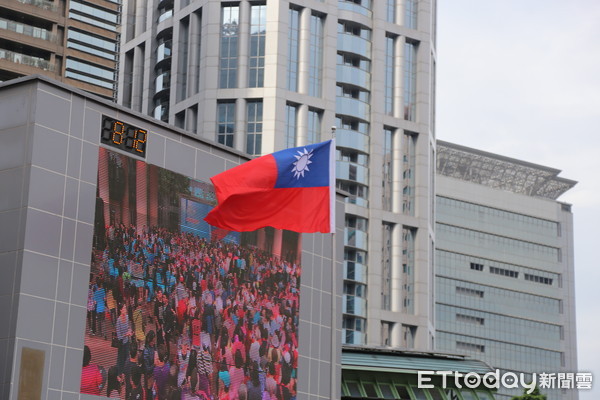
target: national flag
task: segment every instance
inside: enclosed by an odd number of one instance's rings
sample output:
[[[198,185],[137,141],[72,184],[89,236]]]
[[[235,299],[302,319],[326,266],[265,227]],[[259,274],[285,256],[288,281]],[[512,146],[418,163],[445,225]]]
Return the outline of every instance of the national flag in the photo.
[[[251,231],[268,226],[275,228],[310,233],[314,232],[333,233],[335,228],[335,168],[335,144],[333,139],[325,142],[287,149],[254,159],[210,178],[215,188],[218,204],[206,217],[205,221],[214,226],[234,231]]]

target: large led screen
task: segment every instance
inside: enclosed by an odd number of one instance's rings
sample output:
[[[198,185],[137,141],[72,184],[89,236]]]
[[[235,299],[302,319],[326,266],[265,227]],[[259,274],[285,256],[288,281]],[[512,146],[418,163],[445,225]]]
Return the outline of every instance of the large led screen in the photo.
[[[246,233],[231,232],[211,227],[202,219],[217,202],[211,185],[100,147],[94,236],[88,296],[81,392],[123,399],[249,399],[295,399],[298,356],[299,292],[301,268],[299,234],[268,228]]]

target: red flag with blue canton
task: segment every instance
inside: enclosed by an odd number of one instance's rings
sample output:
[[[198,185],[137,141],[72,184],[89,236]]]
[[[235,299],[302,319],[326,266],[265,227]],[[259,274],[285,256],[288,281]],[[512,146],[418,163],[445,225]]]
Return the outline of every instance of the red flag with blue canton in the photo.
[[[325,142],[287,149],[257,158],[219,174],[211,178],[215,189],[218,205],[205,217],[205,221],[214,226],[233,231],[251,231],[267,226],[299,232],[311,233],[315,232],[332,233],[335,228],[335,213],[334,209],[335,191],[335,145],[333,139]]]

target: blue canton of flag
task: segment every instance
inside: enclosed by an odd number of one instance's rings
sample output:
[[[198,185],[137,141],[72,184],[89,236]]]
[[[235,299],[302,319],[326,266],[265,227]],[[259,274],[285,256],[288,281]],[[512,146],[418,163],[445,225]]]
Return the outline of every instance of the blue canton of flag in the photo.
[[[278,172],[278,176],[275,184],[275,188],[282,188],[321,187],[330,185],[330,161],[331,153],[330,148],[332,141],[325,142],[283,150],[272,154],[276,162]]]

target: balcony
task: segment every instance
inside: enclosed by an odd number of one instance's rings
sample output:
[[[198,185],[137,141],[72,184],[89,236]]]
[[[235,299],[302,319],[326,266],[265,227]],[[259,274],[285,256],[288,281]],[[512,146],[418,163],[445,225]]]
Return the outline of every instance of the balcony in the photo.
[[[355,228],[350,228],[346,227],[344,231],[344,245],[353,247],[367,251],[368,247],[368,235],[365,231],[358,230]]]
[[[164,122],[168,122],[169,114],[169,107],[168,103],[161,103],[154,108],[153,113],[153,117]]]
[[[351,295],[343,295],[342,311],[343,313],[355,315],[363,317],[366,317],[367,308],[366,305],[366,299],[359,297]]]
[[[55,12],[58,10],[56,3],[44,0],[18,0],[20,3],[33,5],[42,9]]]
[[[336,74],[336,81],[342,83],[358,86],[366,90],[370,90],[371,85],[370,84],[371,74],[364,70],[348,65],[337,65]]]
[[[354,163],[345,161],[336,161],[336,178],[338,179],[347,180],[359,183],[368,186],[368,179],[369,177],[368,168],[364,166],[358,165]]]
[[[343,329],[342,332],[342,343],[349,344],[360,344],[360,345],[364,344],[365,338],[365,334],[362,332],[355,331],[347,329]]]
[[[357,99],[350,97],[339,97],[339,95],[336,99],[336,113],[351,116],[366,121],[370,121],[370,105],[367,103]]]
[[[369,136],[353,130],[346,129],[342,129],[338,128],[336,132],[336,143],[337,147],[341,147],[354,149],[363,152],[369,152]]]
[[[360,282],[366,284],[367,282],[367,269],[366,265],[361,264],[354,261],[344,261],[345,266],[344,269],[344,279],[349,280]]]
[[[337,50],[359,55],[367,59],[371,59],[371,43],[369,40],[362,38],[358,36],[347,33],[338,33]]]
[[[372,11],[369,8],[351,1],[340,0],[338,3],[338,10],[344,10],[354,12],[365,16],[371,19],[372,15]],[[367,4],[370,2],[368,0],[364,0],[360,3]]]
[[[156,49],[156,65],[158,66],[159,63],[164,60],[170,59],[172,54],[173,41],[172,40],[168,40],[158,45]]]
[[[28,25],[13,21],[2,18],[0,18],[0,29],[4,29],[36,38],[49,41],[54,41],[55,37],[51,32],[45,29]]]
[[[167,71],[157,76],[155,80],[155,97],[161,96],[164,92],[169,90],[171,81],[170,76],[170,71]]]
[[[4,59],[16,63],[21,64],[38,68],[48,71],[54,71],[54,65],[49,61],[39,57],[36,57],[14,52],[8,50],[0,49],[0,59]]]
[[[173,9],[168,9],[170,10],[161,10],[157,20],[158,23],[162,22],[172,17],[173,15]]]

